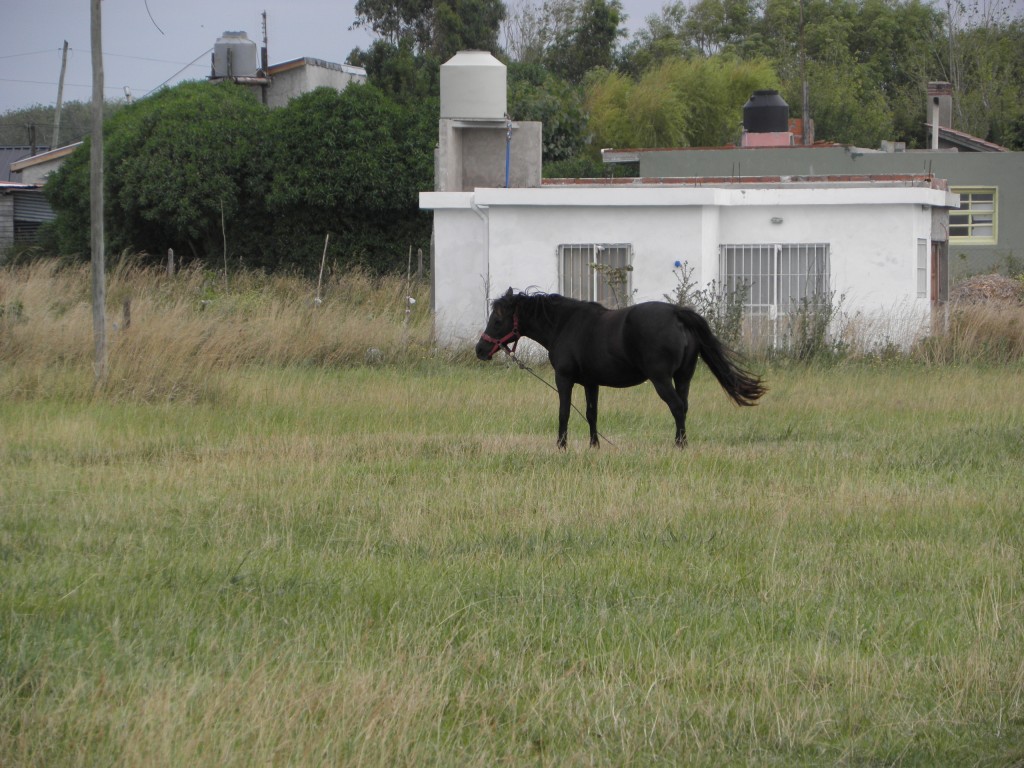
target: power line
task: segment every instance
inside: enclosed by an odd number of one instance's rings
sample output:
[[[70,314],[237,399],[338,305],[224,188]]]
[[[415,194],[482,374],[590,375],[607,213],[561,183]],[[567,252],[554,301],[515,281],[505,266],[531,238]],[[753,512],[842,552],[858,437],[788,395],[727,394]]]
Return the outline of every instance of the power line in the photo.
[[[16,79],[0,78],[0,82],[16,83],[38,85],[56,86],[57,82],[47,81],[23,80]],[[91,87],[91,85],[74,83],[65,83],[65,87],[78,88],[82,88]],[[104,90],[120,91],[122,86],[105,86]]]
[[[210,48],[201,53],[191,61],[183,65],[180,69],[158,85],[146,92],[151,93],[169,82],[189,68],[196,65],[200,60],[208,55],[214,49]],[[0,82],[55,86],[56,81],[45,81],[8,78],[0,78]],[[160,63],[176,64],[180,65],[183,62],[115,54],[103,54],[108,56]],[[66,87],[79,88],[91,87],[91,85],[75,83],[65,83]],[[121,86],[105,86],[104,90],[121,91]]]
[[[51,53],[54,49],[46,49],[46,50],[24,53],[1,55],[0,59],[6,59],[24,57],[38,55],[47,53]],[[55,49],[59,52],[60,49]]]
[[[209,48],[186,65],[180,70],[152,89],[145,94],[148,95],[164,85],[192,66],[202,58],[209,54],[214,48]]]
[[[105,51],[103,54],[106,57],[120,58],[133,60],[182,65],[183,62],[173,60],[169,60],[115,53]],[[54,52],[60,53],[60,49],[45,49],[47,50],[15,54],[0,55],[0,59],[7,59],[32,56]],[[69,48],[69,50],[86,54],[91,56],[91,50],[85,49]]]
[[[147,61],[159,63],[177,64],[179,65],[183,63],[179,61],[166,60],[121,54],[107,53],[102,54],[106,57],[122,58],[143,61]],[[213,49],[208,49],[203,55]]]

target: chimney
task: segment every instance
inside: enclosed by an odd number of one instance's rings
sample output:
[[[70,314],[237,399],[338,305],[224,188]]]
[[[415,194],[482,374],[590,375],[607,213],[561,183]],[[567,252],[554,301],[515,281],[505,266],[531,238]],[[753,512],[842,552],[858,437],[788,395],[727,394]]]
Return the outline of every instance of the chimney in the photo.
[[[931,142],[930,145],[932,149],[939,149],[939,127],[952,128],[952,83],[941,81],[933,81],[928,83],[927,90],[927,111]]]

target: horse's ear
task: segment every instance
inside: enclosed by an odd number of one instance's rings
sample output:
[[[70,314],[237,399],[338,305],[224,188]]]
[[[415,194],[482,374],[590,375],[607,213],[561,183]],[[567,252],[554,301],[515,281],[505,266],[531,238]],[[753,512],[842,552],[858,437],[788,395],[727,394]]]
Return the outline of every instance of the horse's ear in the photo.
[[[504,294],[504,298],[509,299],[511,299],[514,295],[512,287],[509,287],[505,295]]]

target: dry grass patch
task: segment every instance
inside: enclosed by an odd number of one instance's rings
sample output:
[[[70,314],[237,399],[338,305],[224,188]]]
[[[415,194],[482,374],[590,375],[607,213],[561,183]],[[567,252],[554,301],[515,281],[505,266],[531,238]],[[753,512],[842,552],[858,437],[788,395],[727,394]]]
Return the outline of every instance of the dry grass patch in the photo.
[[[334,276],[321,287],[321,302],[316,302],[316,286],[301,279],[248,273],[231,277],[227,282],[220,275],[198,268],[186,269],[169,279],[162,271],[135,267],[129,258],[109,274],[107,293],[108,376],[102,387],[107,393],[136,400],[193,399],[206,395],[209,384],[221,373],[249,365],[327,366],[408,361],[431,356],[431,324],[425,285],[396,277],[373,278],[357,271]],[[63,268],[53,262],[40,262],[30,266],[0,271],[0,333],[4,341],[0,356],[16,374],[10,385],[14,392],[27,394],[72,386],[71,396],[81,396],[89,391],[65,378],[63,371],[92,363],[93,337],[89,266]]]

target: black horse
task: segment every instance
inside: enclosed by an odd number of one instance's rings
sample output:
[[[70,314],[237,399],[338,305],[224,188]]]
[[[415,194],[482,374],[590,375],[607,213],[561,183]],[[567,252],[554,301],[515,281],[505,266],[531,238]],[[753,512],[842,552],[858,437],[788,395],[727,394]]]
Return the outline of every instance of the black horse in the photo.
[[[558,447],[565,449],[573,386],[580,383],[584,388],[591,447],[599,446],[597,426],[598,392],[600,386],[631,387],[650,379],[660,397],[667,403],[676,422],[676,446],[685,447],[689,388],[699,355],[725,390],[738,405],[751,406],[767,391],[760,378],[738,366],[731,351],[715,337],[706,320],[697,311],[662,302],[650,302],[612,311],[597,303],[574,300],[555,294],[514,293],[510,287],[507,293],[494,301],[487,326],[476,347],[477,358],[488,361],[500,348],[512,353],[520,336],[532,339],[547,348],[559,395]]]

